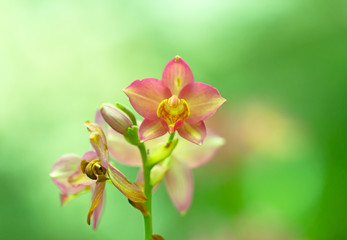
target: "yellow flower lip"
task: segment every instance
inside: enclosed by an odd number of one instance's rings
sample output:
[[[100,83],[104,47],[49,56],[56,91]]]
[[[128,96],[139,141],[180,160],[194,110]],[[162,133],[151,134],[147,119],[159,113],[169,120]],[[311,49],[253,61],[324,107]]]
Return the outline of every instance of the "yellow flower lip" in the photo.
[[[175,125],[178,121],[185,120],[189,117],[190,113],[190,111],[187,102],[183,99],[179,99],[175,94],[168,99],[164,99],[159,105],[157,111],[157,116],[162,119],[165,120],[169,128],[169,129],[173,129]]]

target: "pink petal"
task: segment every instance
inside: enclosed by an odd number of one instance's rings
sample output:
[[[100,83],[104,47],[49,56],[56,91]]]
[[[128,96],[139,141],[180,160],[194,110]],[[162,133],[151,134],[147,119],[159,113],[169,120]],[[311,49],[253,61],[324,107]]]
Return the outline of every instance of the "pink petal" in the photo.
[[[106,131],[106,123],[102,116],[100,109],[98,109],[95,114],[94,122],[100,126],[105,133]]]
[[[184,122],[183,120],[180,120],[176,122],[174,126],[169,126],[165,120],[161,118],[160,119],[160,120],[163,126],[165,126],[165,127],[170,134],[174,133],[177,129],[178,128],[182,126]]]
[[[157,79],[151,78],[141,80],[137,80],[131,83],[128,87],[123,90],[129,98],[130,101],[135,110],[142,116],[149,119],[157,119],[157,109],[162,100],[167,99],[172,96],[170,91],[163,82]]]
[[[199,145],[204,141],[206,134],[206,129],[205,125],[203,121],[202,121],[195,124],[190,124],[186,122],[179,128],[177,130],[181,137],[182,137],[189,141]]]
[[[135,166],[140,166],[142,165],[142,161],[140,153],[137,148],[137,147],[133,145],[128,143],[124,138],[125,137],[112,129],[109,129],[107,134],[108,144],[109,151],[112,157],[117,161],[126,165]]]
[[[65,193],[61,193],[60,196],[61,206],[64,206],[66,202],[70,201],[69,200],[69,195]]]
[[[98,158],[97,154],[93,151],[89,151],[87,152],[82,156],[81,160],[85,160],[89,162],[90,162]]]
[[[80,169],[77,169],[75,173],[68,178],[68,182],[74,187],[85,186],[91,185],[91,184],[95,183],[95,180],[90,179],[87,175],[82,173]]]
[[[54,163],[54,164],[49,174],[51,178],[59,178],[68,177],[76,171],[79,167],[79,166],[81,159],[78,155],[74,154],[66,154],[62,156]]]
[[[183,88],[194,81],[193,75],[191,70],[187,63],[181,58],[177,55],[174,59],[170,60],[164,69],[162,76],[162,80],[168,87],[173,95],[178,95]]]
[[[139,128],[139,136],[140,140],[145,141],[147,141],[151,139],[159,137],[163,135],[167,132],[167,129],[166,129],[158,118],[156,120],[152,120],[148,119],[145,118]]]
[[[217,89],[210,86],[206,84],[198,82],[194,82],[186,86],[179,94],[179,98],[185,99],[188,105],[190,111],[190,115],[186,121],[193,124],[203,120],[205,120],[214,115],[217,110],[226,100],[221,97]]]
[[[91,189],[93,194],[92,197],[92,203],[88,213],[87,220],[88,225],[90,225],[90,220],[94,212],[94,211],[103,200],[103,195],[105,187],[106,182],[105,181],[103,182],[96,183],[95,187],[92,187]],[[99,219],[99,216],[98,217]]]
[[[109,167],[108,172],[110,179],[114,185],[119,190],[129,199],[134,202],[142,202],[147,201],[147,199],[143,192],[140,189],[136,184],[131,182],[115,167],[110,163],[109,162]]]
[[[108,168],[108,164],[109,160],[107,145],[106,137],[102,129],[98,124],[89,122],[87,121],[85,124],[90,132],[91,132],[89,137],[91,145],[92,145],[100,160],[103,167],[106,169]]]
[[[170,168],[165,177],[165,181],[167,190],[172,201],[175,206],[180,213],[183,214],[187,211],[191,204],[193,191],[193,178],[191,170],[184,164],[176,159],[172,159]]]
[[[136,184],[144,184],[144,175],[143,168],[141,167],[138,173],[136,181]]]
[[[95,231],[97,227],[100,220],[104,205],[104,194],[103,194],[100,201],[98,205],[95,209],[92,216],[93,222],[93,228]],[[94,191],[92,190],[94,196],[95,190]],[[100,185],[99,183],[98,185]],[[102,187],[101,185],[100,187]]]
[[[52,180],[62,192],[64,194],[74,194],[83,191],[85,188],[85,186],[80,185],[76,186],[70,183],[67,178],[63,178],[65,179],[52,179]]]
[[[59,158],[55,164],[53,166],[49,174],[52,180],[62,192],[62,193],[67,194],[73,194],[81,191],[86,187],[82,186],[76,186],[72,184],[68,181],[69,177],[79,170],[79,166],[81,160],[79,156],[74,154],[66,154]]]
[[[223,138],[211,132],[207,131],[207,135],[205,139],[203,144],[200,146],[191,143],[183,139],[180,139],[178,144],[174,152],[173,151],[173,156],[186,164],[191,168],[195,168],[200,166],[208,162],[214,156],[217,151],[225,142]]]

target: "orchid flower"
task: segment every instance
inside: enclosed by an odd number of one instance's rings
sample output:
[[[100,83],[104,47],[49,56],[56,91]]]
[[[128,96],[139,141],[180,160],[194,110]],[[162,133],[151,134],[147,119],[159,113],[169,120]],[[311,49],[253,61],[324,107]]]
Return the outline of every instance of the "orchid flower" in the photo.
[[[168,132],[171,134],[177,130],[180,136],[196,144],[201,144],[206,136],[206,129],[204,121],[212,116],[217,110],[226,100],[220,96],[218,90],[206,84],[198,82],[194,82],[192,71],[186,62],[177,55],[166,66],[162,74],[162,81],[152,78],[148,78],[141,80],[136,80],[123,90],[129,98],[133,107],[144,119],[139,129],[139,136],[140,140],[145,141],[162,136]]]
[[[206,140],[202,146],[192,144],[184,139],[180,138],[176,148],[172,153],[171,157],[153,167],[151,174],[151,181],[152,185],[155,185],[164,177],[166,188],[171,199],[174,205],[180,213],[184,214],[187,211],[191,204],[193,192],[193,180],[192,169],[199,167],[211,160],[217,151],[224,143],[224,139],[211,131],[208,130]],[[126,165],[135,166],[142,166],[141,156],[134,146],[126,143],[123,136],[117,132],[112,130],[107,133],[108,142],[108,146],[111,156],[117,161]],[[166,142],[166,137],[162,137],[148,141],[146,145],[149,150],[149,155],[157,146]],[[139,173],[137,183],[143,183],[143,173],[141,168]]]
[[[90,132],[91,132],[89,138],[94,151],[87,151],[81,159],[77,155],[71,154],[62,156],[54,165],[50,173],[50,175],[53,181],[61,190],[61,199],[62,205],[71,194],[75,195],[90,188],[92,192],[92,203],[87,216],[87,223],[90,224],[91,217],[93,217],[93,228],[95,229],[100,218],[103,205],[103,197],[106,181],[110,179],[114,186],[119,190],[129,199],[134,202],[143,202],[147,200],[144,194],[137,185],[131,182],[114,166],[109,161],[109,156],[105,134],[100,126],[95,123],[86,122],[85,124]]]

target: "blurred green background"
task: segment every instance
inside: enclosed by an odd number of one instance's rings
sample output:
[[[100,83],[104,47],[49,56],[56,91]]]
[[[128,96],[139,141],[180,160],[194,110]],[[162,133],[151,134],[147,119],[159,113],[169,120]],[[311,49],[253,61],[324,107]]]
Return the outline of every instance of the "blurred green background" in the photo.
[[[119,102],[130,105],[122,90],[134,80],[150,77],[160,78],[165,64],[177,54],[188,62],[197,81],[213,84],[228,101],[207,124],[226,139],[226,144],[212,161],[195,171],[195,192],[192,207],[185,216],[179,216],[162,185],[154,195],[154,231],[169,239],[294,240],[347,239],[346,184],[346,150],[347,8],[346,1],[281,0],[177,1],[119,1],[45,0],[19,1],[0,1],[0,167],[1,198],[0,239],[143,239],[143,219],[127,202],[119,192],[107,186],[105,211],[97,231],[93,231],[85,222],[90,203],[90,194],[83,195],[61,208],[59,201],[59,191],[48,176],[51,166],[64,153],[76,153],[81,155],[90,148],[84,121],[93,119],[95,110],[104,102]],[[137,169],[118,164],[119,168],[134,181]]]

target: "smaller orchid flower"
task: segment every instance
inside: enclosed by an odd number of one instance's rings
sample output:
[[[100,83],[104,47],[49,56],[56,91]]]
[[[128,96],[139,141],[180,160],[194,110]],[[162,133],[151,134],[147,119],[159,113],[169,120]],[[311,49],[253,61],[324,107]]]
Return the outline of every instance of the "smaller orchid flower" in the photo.
[[[226,100],[220,96],[218,90],[204,83],[194,82],[192,71],[186,62],[177,55],[175,58],[168,62],[163,72],[161,81],[157,79],[151,78],[141,80],[136,80],[123,90],[129,98],[131,103],[134,108],[144,119],[139,129],[139,134],[140,140],[145,141],[162,136],[168,132],[171,134],[177,130],[180,136],[196,144],[201,144],[206,136],[206,129],[204,121],[214,115],[217,110]]]
[[[143,202],[147,200],[144,194],[137,185],[131,182],[114,166],[109,162],[108,149],[105,135],[101,127],[95,123],[86,122],[85,124],[90,132],[91,132],[89,138],[94,151],[87,151],[81,159],[76,155],[71,154],[62,156],[54,165],[50,174],[53,181],[62,191],[61,198],[63,203],[70,194],[77,194],[89,188],[92,190],[92,203],[87,216],[87,223],[90,224],[91,217],[93,217],[93,228],[95,229],[100,218],[103,205],[103,197],[106,181],[110,179],[114,186],[119,190],[129,199],[134,202]]]
[[[193,192],[193,180],[192,169],[199,167],[211,160],[217,151],[224,143],[224,139],[221,137],[209,131],[208,130],[206,140],[202,146],[192,144],[184,139],[179,138],[179,142],[169,158],[154,166],[151,172],[151,185],[156,185],[163,179],[165,180],[166,188],[173,203],[180,213],[184,214],[187,211],[191,204]],[[107,135],[109,142],[108,146],[112,157],[119,162],[131,166],[139,166],[141,167],[142,163],[140,155],[133,145],[127,144],[122,135],[114,131],[109,131]],[[167,139],[165,136],[160,138],[151,140],[146,143],[150,155],[157,146],[165,143]],[[143,173],[141,169],[139,173],[137,183],[139,184],[143,184]]]

